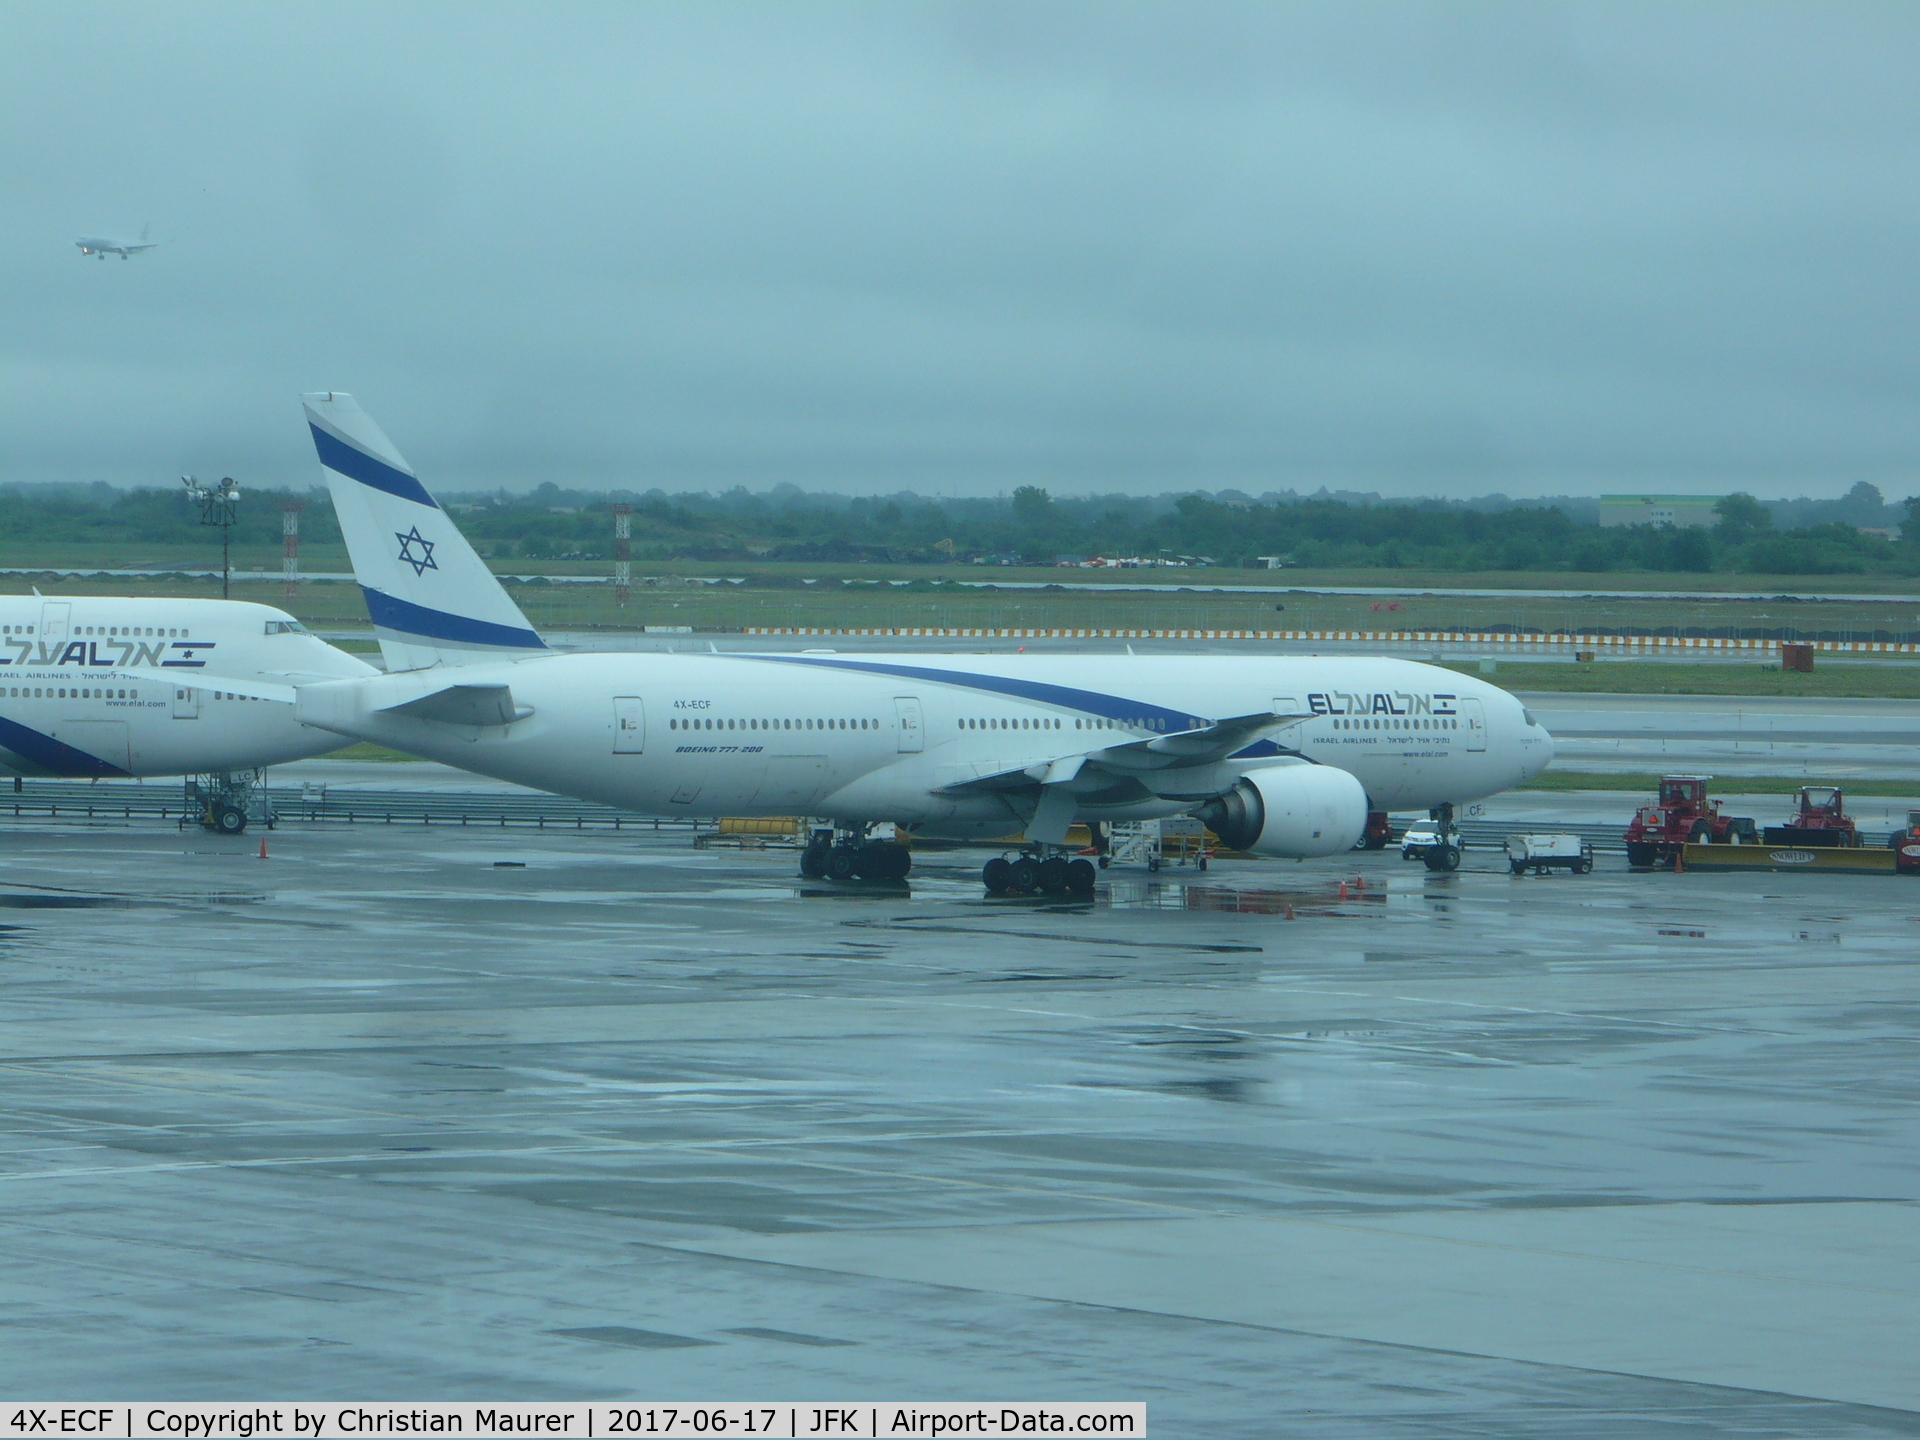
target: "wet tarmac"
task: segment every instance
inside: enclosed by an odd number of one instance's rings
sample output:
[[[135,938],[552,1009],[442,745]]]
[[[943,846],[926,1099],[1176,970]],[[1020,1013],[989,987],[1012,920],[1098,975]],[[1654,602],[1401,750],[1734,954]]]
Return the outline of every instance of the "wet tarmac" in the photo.
[[[974,851],[923,855],[910,886],[834,888],[797,881],[791,852],[702,850],[653,836],[299,828],[227,841],[148,826],[15,825],[0,840],[0,1392],[109,1398],[921,1397],[1146,1400],[1156,1434],[1383,1436],[1920,1435],[1920,1122],[1920,884],[1879,876],[1630,875],[1612,858],[1590,877],[1511,878],[1488,851],[1447,877],[1382,854],[1107,875],[1092,906],[984,899]],[[1590,812],[1592,798],[1527,795],[1516,822]]]

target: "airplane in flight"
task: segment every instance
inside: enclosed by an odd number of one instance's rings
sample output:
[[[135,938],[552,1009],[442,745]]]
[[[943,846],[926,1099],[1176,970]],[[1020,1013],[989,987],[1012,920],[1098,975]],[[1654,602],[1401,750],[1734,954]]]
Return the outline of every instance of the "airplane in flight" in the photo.
[[[108,254],[118,254],[124,261],[133,255],[158,246],[160,242],[148,241],[149,227],[143,226],[138,241],[92,236],[79,237],[75,242],[83,256],[89,255],[104,260]]]
[[[243,697],[211,671],[281,684],[376,675],[376,668],[318,639],[282,610],[252,602],[169,598],[78,597],[55,600],[36,595],[0,597],[0,770],[20,775],[86,778],[222,775],[322,754],[348,743],[339,734],[303,725],[290,702],[264,703]],[[216,801],[215,827],[235,834],[246,827],[245,811]]]
[[[914,834],[980,839],[1020,831],[1022,863],[1041,890],[1090,890],[1094,867],[1063,854],[1070,824],[1197,814],[1232,848],[1297,859],[1341,853],[1359,841],[1371,811],[1424,807],[1450,831],[1455,807],[1516,785],[1548,765],[1554,748],[1545,730],[1507,692],[1441,668],[1390,658],[773,653],[573,654],[552,652],[383,432],[349,394],[325,392],[304,397],[309,426],[389,672],[376,677],[251,686],[251,692],[292,701],[304,723],[524,785],[662,816],[818,815],[832,818],[802,859],[803,872],[901,879],[911,864],[905,847],[869,838],[886,821]],[[1429,848],[1433,869],[1458,867],[1456,842]]]

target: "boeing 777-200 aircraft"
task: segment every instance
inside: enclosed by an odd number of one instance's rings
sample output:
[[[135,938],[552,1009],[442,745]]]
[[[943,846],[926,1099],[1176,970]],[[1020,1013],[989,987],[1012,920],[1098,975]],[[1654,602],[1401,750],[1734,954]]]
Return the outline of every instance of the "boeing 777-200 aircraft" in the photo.
[[[1371,810],[1423,808],[1450,822],[1453,807],[1513,786],[1547,766],[1554,748],[1545,730],[1506,692],[1436,667],[1387,658],[839,654],[553,654],[381,430],[347,394],[305,396],[312,434],[390,674],[257,691],[293,697],[306,723],[502,779],[661,816],[810,815],[833,817],[834,839],[802,863],[830,874],[904,875],[905,850],[866,841],[871,827],[889,821],[915,833],[980,839],[1019,830],[1033,859],[1057,859],[1071,823],[1198,814],[1232,847],[1286,858],[1332,855],[1356,844]],[[1093,867],[1064,861],[1048,870],[1060,886],[1090,887]],[[1433,846],[1436,869],[1458,865],[1456,846]]]

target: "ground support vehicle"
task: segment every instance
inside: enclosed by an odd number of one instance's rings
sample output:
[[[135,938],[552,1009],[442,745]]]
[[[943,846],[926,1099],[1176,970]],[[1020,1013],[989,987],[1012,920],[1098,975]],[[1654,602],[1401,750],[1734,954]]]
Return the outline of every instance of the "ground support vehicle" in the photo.
[[[1411,862],[1425,859],[1428,849],[1440,843],[1441,837],[1439,826],[1430,820],[1409,825],[1403,833],[1401,841],[1401,852],[1403,860]]]
[[[1797,791],[1797,813],[1787,825],[1765,827],[1762,843],[1771,846],[1858,847],[1861,841],[1855,822],[1845,814],[1843,791],[1836,787],[1806,786]]]
[[[1139,865],[1156,872],[1169,863],[1206,870],[1213,853],[1212,838],[1200,820],[1182,816],[1155,820],[1128,822],[1109,822],[1102,827],[1105,834],[1105,847],[1098,858],[1101,869],[1113,864]]]
[[[1920,874],[1920,810],[1909,810],[1905,827],[1894,831],[1889,838],[1888,847],[1895,853],[1897,870],[1901,873]]]
[[[1505,847],[1510,872],[1517,877],[1530,870],[1536,875],[1543,876],[1553,869],[1564,869],[1576,874],[1588,874],[1593,868],[1593,851],[1591,843],[1574,834],[1558,833],[1525,833],[1508,836]]]
[[[1680,866],[1687,870],[1753,870],[1786,871],[1809,870],[1893,874],[1898,868],[1899,853],[1885,848],[1838,845],[1812,846],[1778,845],[1726,846],[1700,843],[1684,845]]]
[[[1629,866],[1639,868],[1671,865],[1680,859],[1686,846],[1711,844],[1750,845],[1760,840],[1753,819],[1721,815],[1717,801],[1710,800],[1705,789],[1711,776],[1674,775],[1662,778],[1655,802],[1640,808],[1626,830],[1624,838]]]
[[[889,881],[905,881],[912,868],[911,851],[891,824],[841,830],[822,825],[812,829],[800,858],[800,873],[806,879]]]
[[[1360,840],[1356,845],[1355,849],[1378,850],[1386,848],[1392,841],[1393,835],[1390,817],[1386,811],[1370,811]]]

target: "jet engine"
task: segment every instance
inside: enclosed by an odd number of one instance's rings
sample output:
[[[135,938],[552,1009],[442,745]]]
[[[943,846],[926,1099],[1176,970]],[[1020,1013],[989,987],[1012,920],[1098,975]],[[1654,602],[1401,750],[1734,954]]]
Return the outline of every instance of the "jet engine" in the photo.
[[[1366,823],[1369,806],[1365,789],[1351,773],[1334,767],[1309,764],[1264,767],[1246,772],[1233,787],[1193,813],[1230,848],[1258,854],[1291,858],[1321,857],[1350,850],[1359,839]]]

